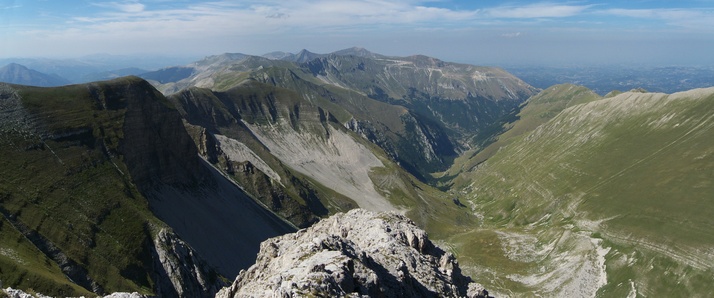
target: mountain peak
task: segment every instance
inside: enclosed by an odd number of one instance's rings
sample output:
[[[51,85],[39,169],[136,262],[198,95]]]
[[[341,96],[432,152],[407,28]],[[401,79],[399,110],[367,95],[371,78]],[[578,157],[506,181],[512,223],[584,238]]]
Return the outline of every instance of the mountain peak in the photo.
[[[312,60],[323,56],[324,55],[314,53],[309,51],[305,49],[302,50],[293,56],[291,60],[295,62],[302,63],[308,62]]]
[[[0,70],[9,69],[15,69],[28,70],[30,69],[25,66],[17,63],[12,62],[14,63],[10,63],[5,66],[1,68],[0,69]]]
[[[350,55],[354,56],[363,57],[374,58],[381,57],[381,55],[377,54],[374,53],[364,48],[354,46],[356,47],[353,47],[333,52],[333,54],[342,56],[346,56]]]
[[[301,50],[296,54],[299,55],[305,55],[316,54],[306,49],[303,49]]]

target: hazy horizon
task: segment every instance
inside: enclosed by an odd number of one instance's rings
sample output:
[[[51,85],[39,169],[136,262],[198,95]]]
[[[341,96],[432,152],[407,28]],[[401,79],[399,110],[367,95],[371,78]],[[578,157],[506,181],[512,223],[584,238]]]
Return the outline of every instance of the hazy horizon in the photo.
[[[100,53],[115,55],[147,54],[180,57],[201,57],[229,52],[259,55],[275,51],[296,52],[305,49],[317,53],[327,53],[355,46],[359,46],[380,54],[399,56],[423,54],[449,61],[487,65],[596,65],[600,64],[657,65],[714,65],[714,57],[710,54],[714,49],[714,1],[508,1],[399,0],[395,1],[322,1],[182,1],[148,0],[86,1],[0,0],[0,36],[4,42],[0,46],[0,59],[28,57],[73,58]]]

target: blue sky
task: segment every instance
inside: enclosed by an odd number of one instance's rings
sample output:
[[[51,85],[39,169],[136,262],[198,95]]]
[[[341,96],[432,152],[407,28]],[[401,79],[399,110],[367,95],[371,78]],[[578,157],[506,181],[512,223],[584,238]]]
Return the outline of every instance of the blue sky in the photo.
[[[230,52],[261,54],[273,51],[296,52],[304,48],[314,52],[325,53],[353,46],[360,46],[381,54],[398,55],[424,54],[451,61],[493,65],[505,64],[578,65],[621,63],[669,65],[679,64],[714,65],[714,0],[682,1],[635,0],[629,1],[578,1],[408,0],[326,0],[196,1],[141,0],[93,1],[89,0],[0,0],[0,58],[21,57],[74,57],[97,53],[121,54],[154,53],[200,56]]]

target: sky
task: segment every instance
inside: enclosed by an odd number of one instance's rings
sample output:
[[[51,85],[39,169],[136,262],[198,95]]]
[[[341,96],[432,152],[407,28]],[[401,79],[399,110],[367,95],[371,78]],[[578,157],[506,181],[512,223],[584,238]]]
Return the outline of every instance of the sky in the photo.
[[[304,48],[317,53],[327,53],[358,45],[379,54],[399,56],[423,54],[449,61],[488,65],[583,65],[616,64],[671,65],[714,65],[714,0],[670,1],[655,0],[599,1],[394,0],[308,0],[214,1],[126,0],[104,1],[80,0],[0,0],[0,58],[29,57],[67,58],[100,53],[119,55],[138,54],[153,54],[200,57],[228,52],[259,55],[274,51],[297,52]]]

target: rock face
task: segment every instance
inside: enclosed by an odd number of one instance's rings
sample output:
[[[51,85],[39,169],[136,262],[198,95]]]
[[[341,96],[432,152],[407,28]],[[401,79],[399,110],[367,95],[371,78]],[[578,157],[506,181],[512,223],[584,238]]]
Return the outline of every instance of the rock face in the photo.
[[[357,296],[414,297],[486,297],[488,293],[480,285],[473,283],[469,277],[463,275],[453,255],[444,251],[432,243],[424,232],[405,216],[394,213],[375,213],[360,209],[356,209],[344,214],[340,213],[295,233],[269,239],[263,242],[255,264],[246,271],[242,271],[233,284],[219,292],[216,297],[272,296],[277,297],[300,296]]]
[[[119,153],[123,156],[133,180],[141,189],[146,189],[155,184],[192,185],[199,183],[208,173],[200,164],[200,159],[196,158],[198,152],[193,142],[183,128],[181,117],[167,100],[147,82],[135,77],[127,77],[125,84],[103,84],[100,88],[93,84],[88,85],[91,93],[101,105],[107,109],[126,109],[123,131],[123,138],[118,149]]]
[[[175,234],[163,228],[158,234],[154,240],[155,254],[155,266],[160,277],[156,292],[159,297],[211,297],[220,289],[221,281],[218,277],[218,274],[207,265],[196,253],[189,245],[180,239]]]

